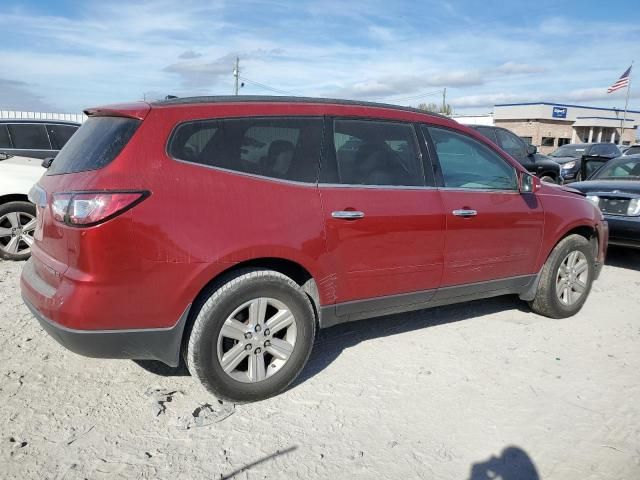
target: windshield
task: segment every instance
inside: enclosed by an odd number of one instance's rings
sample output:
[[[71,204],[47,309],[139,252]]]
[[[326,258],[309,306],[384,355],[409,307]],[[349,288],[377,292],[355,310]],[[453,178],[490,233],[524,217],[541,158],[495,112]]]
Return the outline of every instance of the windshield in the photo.
[[[622,161],[618,160],[608,163],[595,174],[593,178],[601,179],[634,180],[640,179],[640,158]]]
[[[582,146],[572,145],[568,145],[559,148],[550,154],[548,156],[555,157],[568,157],[579,158],[585,153],[586,147]]]

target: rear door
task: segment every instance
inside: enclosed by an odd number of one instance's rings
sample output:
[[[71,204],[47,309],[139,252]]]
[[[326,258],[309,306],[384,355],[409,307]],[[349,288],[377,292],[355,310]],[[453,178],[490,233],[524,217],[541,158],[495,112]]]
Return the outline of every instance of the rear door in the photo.
[[[542,240],[544,217],[542,208],[534,195],[518,193],[516,169],[494,151],[474,138],[450,129],[433,127],[423,127],[423,132],[433,154],[436,180],[439,185],[447,225],[444,254],[443,287],[481,282],[526,275],[534,273],[536,257]]]
[[[336,118],[328,120],[327,130],[328,135],[319,188],[321,197],[329,254],[333,261],[336,278],[335,301],[339,303],[390,296],[412,292],[423,292],[419,300],[427,298],[439,285],[442,271],[444,231],[444,218],[438,192],[429,176],[425,179],[423,164],[415,130],[411,124],[393,121]],[[353,313],[359,306],[338,306],[336,314]],[[405,298],[388,298],[386,306],[407,303]]]

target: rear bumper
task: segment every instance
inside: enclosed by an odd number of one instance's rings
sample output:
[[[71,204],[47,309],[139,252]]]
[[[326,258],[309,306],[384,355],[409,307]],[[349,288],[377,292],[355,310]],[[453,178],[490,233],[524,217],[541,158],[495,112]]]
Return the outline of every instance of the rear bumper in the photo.
[[[191,305],[189,304],[174,327],[166,328],[115,330],[78,330],[65,327],[48,319],[37,310],[23,295],[23,301],[37,319],[46,332],[64,347],[73,352],[87,357],[100,358],[150,360],[158,360],[172,367],[178,367],[182,336]]]

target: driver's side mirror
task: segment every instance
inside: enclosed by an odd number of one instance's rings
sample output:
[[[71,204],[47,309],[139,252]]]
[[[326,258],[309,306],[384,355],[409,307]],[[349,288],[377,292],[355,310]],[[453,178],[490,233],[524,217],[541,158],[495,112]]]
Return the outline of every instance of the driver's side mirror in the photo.
[[[9,154],[5,152],[0,152],[0,161],[2,160],[6,160],[12,157],[14,155]]]
[[[537,147],[534,145],[528,144],[527,147],[527,155],[533,155],[537,153]]]
[[[534,176],[527,173],[521,172],[519,176],[519,189],[520,193],[534,193],[539,190],[541,186],[541,182],[539,178]]]
[[[47,157],[42,161],[41,166],[47,169],[50,167],[53,162],[55,157]]]

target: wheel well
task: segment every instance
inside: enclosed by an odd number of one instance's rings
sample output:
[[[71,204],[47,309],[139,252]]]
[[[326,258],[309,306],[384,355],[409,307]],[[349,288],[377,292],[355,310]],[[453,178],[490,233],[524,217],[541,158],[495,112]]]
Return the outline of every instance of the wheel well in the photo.
[[[290,260],[279,258],[257,258],[236,264],[220,273],[213,278],[202,288],[193,301],[191,309],[183,334],[182,349],[184,349],[187,342],[194,322],[200,308],[213,292],[219,288],[238,272],[243,270],[252,269],[263,269],[276,271],[289,277],[300,286],[310,299],[315,316],[316,322],[319,322],[319,313],[320,301],[319,294],[316,283],[311,274],[302,265]]]
[[[598,240],[598,236],[595,228],[588,226],[581,226],[573,229],[567,232],[562,238],[565,238],[570,235],[576,234],[582,236],[587,239],[590,243],[592,247],[595,259],[597,259],[598,255],[598,246],[599,248]]]
[[[23,194],[10,194],[6,195],[0,196],[0,205],[14,201],[27,201],[28,203],[28,196]]]

